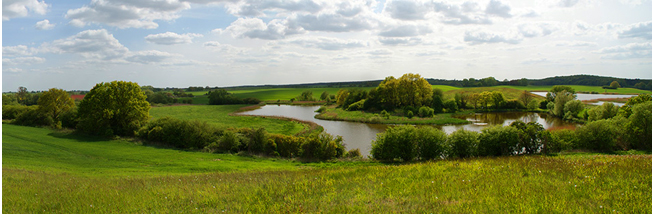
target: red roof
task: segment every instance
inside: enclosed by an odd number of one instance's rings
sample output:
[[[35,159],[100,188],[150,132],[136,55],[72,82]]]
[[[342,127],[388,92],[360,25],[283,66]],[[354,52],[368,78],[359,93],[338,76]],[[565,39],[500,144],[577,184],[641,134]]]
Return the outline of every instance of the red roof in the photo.
[[[84,99],[85,95],[71,95],[71,98],[75,100],[80,100]]]

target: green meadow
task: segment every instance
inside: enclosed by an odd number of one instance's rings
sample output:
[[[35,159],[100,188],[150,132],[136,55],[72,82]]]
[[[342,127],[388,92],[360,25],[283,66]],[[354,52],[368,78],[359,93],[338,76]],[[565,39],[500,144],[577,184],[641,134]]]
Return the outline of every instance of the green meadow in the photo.
[[[230,114],[237,111],[241,108],[250,105],[183,105],[179,106],[154,107],[150,111],[150,116],[155,119],[168,116],[174,118],[188,120],[197,120],[206,122],[220,128],[242,128],[244,127],[257,129],[258,128],[265,128],[268,132],[289,135],[295,135],[311,128],[304,124],[296,122],[277,119],[266,118],[245,116],[235,116]]]
[[[526,156],[466,159],[392,165],[365,161],[355,165],[342,160],[334,163],[306,164],[285,160],[183,151],[147,146],[129,140],[102,139],[44,129],[3,124],[3,148],[2,213],[282,213],[647,213],[652,212],[652,156],[648,155],[609,155],[591,154],[554,156]]]

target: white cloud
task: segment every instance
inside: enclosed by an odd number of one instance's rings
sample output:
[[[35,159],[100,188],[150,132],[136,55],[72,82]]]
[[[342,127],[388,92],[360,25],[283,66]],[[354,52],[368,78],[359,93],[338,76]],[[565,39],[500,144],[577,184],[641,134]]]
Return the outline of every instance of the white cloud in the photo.
[[[86,30],[68,38],[54,41],[50,44],[45,44],[41,47],[45,52],[66,53],[72,53],[81,55],[88,58],[94,58],[107,60],[121,58],[128,52],[128,49],[104,29],[98,30]]]
[[[511,18],[512,16],[511,11],[511,7],[508,5],[498,0],[491,0],[488,5],[486,9],[486,13],[492,15],[498,16],[504,18]]]
[[[324,50],[340,50],[347,49],[365,47],[369,45],[364,42],[359,40],[345,40],[333,38],[321,37],[316,38],[312,37],[310,38],[301,38],[292,40],[285,42],[280,42],[282,43],[293,44],[308,48],[316,48]]]
[[[652,21],[647,21],[649,22],[642,22],[634,24],[628,26],[622,31],[618,32],[619,38],[640,38],[650,40],[652,39]]]
[[[204,35],[191,33],[183,34],[179,34],[172,32],[164,32],[166,33],[156,34],[152,34],[145,36],[145,40],[149,42],[161,45],[168,45],[183,44],[192,43],[192,39],[197,37],[201,37]]]
[[[519,33],[525,37],[531,38],[532,37],[537,37],[546,36],[551,34],[555,31],[559,29],[559,28],[555,23],[543,22],[539,22],[535,23],[527,23],[519,24],[517,27]]]
[[[41,15],[45,15],[49,6],[44,1],[32,0],[3,0],[2,3],[2,18],[4,21],[9,20],[12,18],[23,17],[27,16],[31,12]]]
[[[490,32],[469,32],[465,32],[464,41],[469,43],[472,45],[483,44],[494,43],[498,43],[517,44],[521,42],[522,38],[516,36],[496,33]]]
[[[50,25],[49,20],[45,19],[45,20],[40,21],[36,23],[35,28],[39,30],[49,30],[54,28],[55,26],[55,24],[51,24]]]
[[[434,2],[434,11],[440,13],[440,18],[442,23],[455,25],[474,24],[492,24],[492,21],[488,18],[486,13],[480,9],[480,7],[477,3],[473,2],[466,2],[460,5],[458,5],[440,2]]]
[[[428,51],[424,52],[420,52],[413,54],[416,56],[424,57],[431,56],[440,56],[449,54],[445,51]]]
[[[385,37],[413,37],[422,35],[426,35],[433,32],[433,31],[429,26],[425,25],[400,25],[398,26],[394,26],[386,30],[380,32],[379,35]]]
[[[370,51],[369,51],[366,53],[372,55],[377,56],[392,55],[393,53],[393,52],[387,49],[378,49]]]
[[[341,32],[349,32],[367,30],[372,29],[377,26],[377,20],[372,17],[366,15],[360,14],[350,17],[335,13],[325,13],[317,15],[309,14],[300,14],[289,18],[287,24],[292,28],[301,28],[305,30],[312,31]]]
[[[538,64],[549,63],[550,61],[546,58],[530,58],[532,59],[527,59],[522,61],[521,64],[527,64],[529,65],[534,64]]]
[[[19,45],[15,46],[6,46],[2,48],[2,53],[3,57],[23,56],[28,55],[32,55],[32,51],[29,50],[27,46],[22,45]]]
[[[128,0],[92,0],[90,6],[84,6],[80,8],[68,10],[65,17],[71,20],[70,24],[80,27],[92,23],[106,24],[120,28],[140,28],[153,29],[159,27],[155,20],[172,20],[178,18],[177,12],[190,8],[190,4],[186,2],[181,2],[177,0],[167,0],[163,1],[157,0],[140,0],[136,1]]]
[[[203,46],[208,49],[214,51],[230,54],[244,54],[245,50],[242,49],[228,44],[222,44],[216,41],[210,41],[204,43]]]
[[[561,41],[554,44],[557,46],[577,47],[584,47],[593,46],[597,46],[597,43],[593,42],[579,41]]]
[[[580,0],[560,0],[557,4],[557,6],[562,7],[572,7],[576,5],[579,1]]]
[[[3,58],[2,61],[3,66],[10,66],[19,65],[23,66],[28,65],[40,63],[42,63],[46,61],[44,58],[36,57],[19,57],[15,58],[10,58],[12,59],[7,58]]]
[[[239,16],[264,16],[266,11],[279,12],[299,12],[316,13],[322,10],[323,6],[312,0],[251,0],[247,1],[241,1],[235,4],[227,5],[229,13]]]
[[[154,50],[150,50],[148,51],[142,51],[131,53],[127,56],[125,58],[127,61],[136,63],[145,64],[151,64],[158,63],[169,62],[171,58],[175,57],[179,57],[179,55],[172,54],[167,52],[163,52]]]
[[[286,37],[286,35],[291,35],[301,33],[301,30],[292,29],[288,28],[284,20],[275,19],[266,24],[260,19],[256,18],[239,18],[224,30],[218,29],[212,31],[217,33],[230,32],[234,37],[239,38],[249,38],[256,39],[275,40],[282,39]]]
[[[381,37],[383,38],[379,38],[379,42],[384,45],[396,46],[397,45],[410,46],[419,45],[423,43],[423,39],[419,38],[420,37],[404,38],[387,38]]]
[[[16,73],[24,72],[23,71],[23,69],[17,68],[3,68],[3,72]]]
[[[652,57],[652,42],[648,42],[646,43],[632,43],[622,46],[615,46],[601,49],[595,53],[604,54],[600,58],[606,59],[610,59],[623,60],[637,58],[647,58]]]
[[[432,6],[429,1],[417,1],[395,0],[391,0],[387,2],[385,6],[384,11],[389,14],[391,18],[402,20],[425,20],[428,13],[431,12]]]

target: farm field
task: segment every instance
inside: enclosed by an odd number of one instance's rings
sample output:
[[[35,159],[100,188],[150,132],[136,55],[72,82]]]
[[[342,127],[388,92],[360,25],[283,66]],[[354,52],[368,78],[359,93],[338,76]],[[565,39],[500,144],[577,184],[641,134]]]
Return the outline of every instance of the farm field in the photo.
[[[245,127],[257,129],[258,128],[265,128],[268,132],[289,135],[294,135],[310,128],[306,125],[301,123],[276,119],[242,116],[232,116],[228,114],[235,112],[239,109],[251,105],[182,105],[180,106],[154,107],[150,110],[150,114],[154,119],[168,116],[174,118],[188,120],[196,120],[203,121],[221,128],[241,128]]]
[[[357,213],[365,212],[442,213],[535,213],[607,213],[652,213],[652,194],[652,155],[604,155],[588,154],[551,157],[541,156],[525,156],[441,161],[392,165],[369,162],[318,164],[304,164],[285,160],[252,158],[230,155],[189,152],[143,146],[122,140],[107,140],[60,133],[45,129],[3,124],[3,213],[189,213],[242,212],[265,213],[296,212]]]

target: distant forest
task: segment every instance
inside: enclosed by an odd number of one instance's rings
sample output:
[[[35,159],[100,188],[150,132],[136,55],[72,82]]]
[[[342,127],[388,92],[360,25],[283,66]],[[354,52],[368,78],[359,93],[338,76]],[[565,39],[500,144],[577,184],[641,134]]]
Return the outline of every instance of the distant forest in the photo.
[[[471,78],[462,80],[426,79],[431,85],[446,85],[458,87],[482,87],[502,85],[524,86],[531,85],[537,86],[542,85],[574,85],[597,86],[609,86],[611,82],[616,81],[623,87],[635,88],[647,90],[652,90],[652,80],[646,79],[630,79],[589,75],[572,75],[570,76],[558,76],[541,79],[529,79],[501,80],[497,80],[493,77],[478,79]],[[285,85],[266,85],[246,86],[226,87],[226,89],[266,88],[307,88],[330,87],[340,88],[351,87],[377,87],[382,80],[373,80],[369,81],[334,82],[324,83],[289,84]]]

